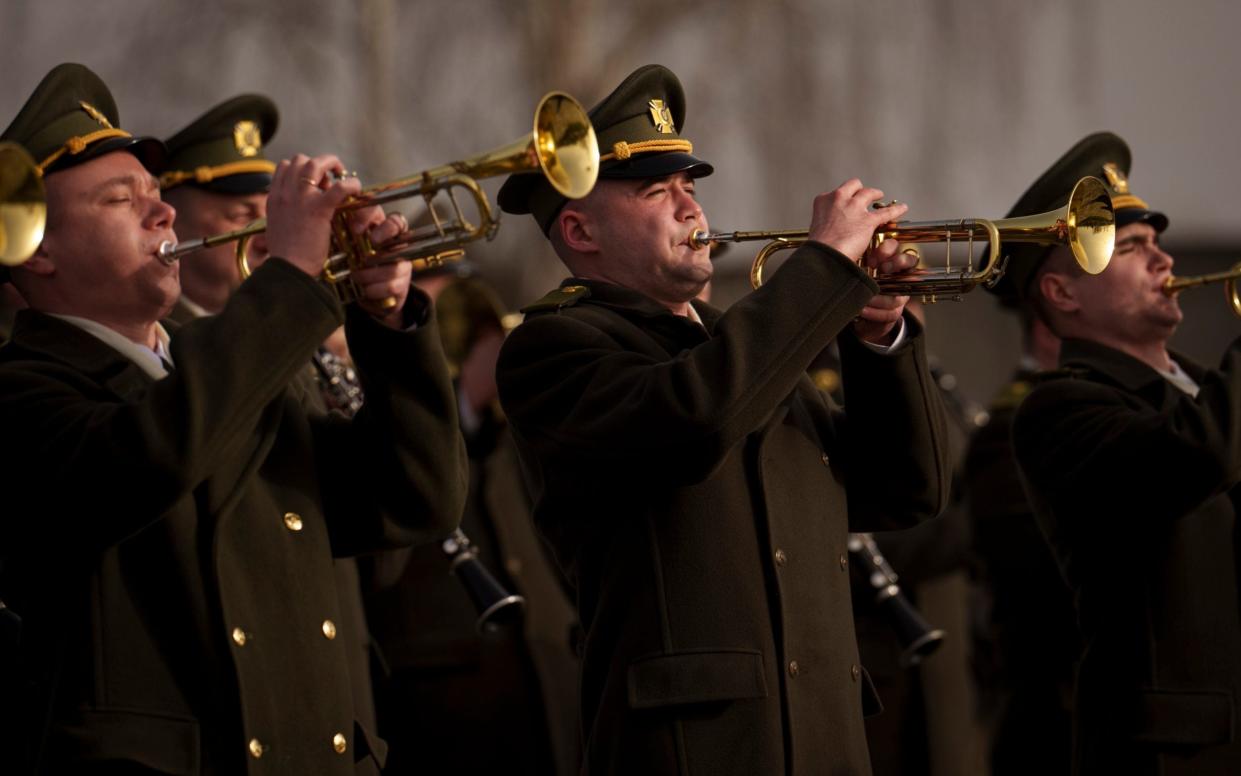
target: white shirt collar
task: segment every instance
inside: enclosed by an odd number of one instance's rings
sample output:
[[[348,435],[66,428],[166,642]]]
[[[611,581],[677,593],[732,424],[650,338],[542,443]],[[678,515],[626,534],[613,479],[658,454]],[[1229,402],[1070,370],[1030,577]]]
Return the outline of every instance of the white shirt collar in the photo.
[[[51,313],[50,315],[73,325],[92,335],[119,352],[133,362],[153,379],[158,380],[169,374],[164,364],[165,358],[170,365],[172,361],[169,349],[170,337],[161,324],[156,324],[157,345],[155,350],[134,342],[118,332],[96,321],[75,316]]]
[[[1166,379],[1176,387],[1192,397],[1196,397],[1199,393],[1200,387],[1180,366],[1174,359],[1168,359],[1172,369],[1168,371],[1156,370]]]

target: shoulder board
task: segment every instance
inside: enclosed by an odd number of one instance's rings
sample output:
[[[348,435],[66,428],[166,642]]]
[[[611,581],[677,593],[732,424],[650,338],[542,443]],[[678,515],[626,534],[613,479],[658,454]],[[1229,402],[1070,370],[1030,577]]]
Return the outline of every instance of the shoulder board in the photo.
[[[993,414],[999,411],[1015,409],[1030,391],[1032,387],[1030,382],[1023,380],[1016,380],[1005,385],[992,401],[991,410]]]
[[[581,300],[590,297],[590,290],[584,285],[569,285],[553,290],[540,299],[522,308],[521,313],[528,315],[549,312],[555,312],[561,309],[575,305]]]

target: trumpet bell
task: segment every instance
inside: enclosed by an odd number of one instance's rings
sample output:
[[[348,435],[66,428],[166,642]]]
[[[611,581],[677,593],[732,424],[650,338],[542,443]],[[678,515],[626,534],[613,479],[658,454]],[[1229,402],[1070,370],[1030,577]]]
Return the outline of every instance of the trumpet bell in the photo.
[[[17,266],[31,257],[42,241],[46,222],[46,198],[42,177],[35,162],[22,147],[14,143],[0,143],[0,265]]]
[[[1103,182],[1093,177],[1085,177],[1076,184],[1063,216],[1067,225],[1067,242],[1079,266],[1089,274],[1099,274],[1107,267],[1113,253],[1115,241],[1115,214],[1110,196]]]
[[[573,97],[561,92],[551,92],[541,100],[535,112],[532,144],[541,170],[550,184],[567,199],[578,199],[587,195],[596,183],[599,167],[599,155],[597,139],[592,125],[584,109]]]

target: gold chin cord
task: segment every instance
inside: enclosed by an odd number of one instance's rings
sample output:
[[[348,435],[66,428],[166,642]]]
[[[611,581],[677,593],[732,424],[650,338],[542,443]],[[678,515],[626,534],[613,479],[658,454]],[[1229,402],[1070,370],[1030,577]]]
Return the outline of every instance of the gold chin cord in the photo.
[[[41,172],[33,159],[23,147],[11,142],[0,142],[0,266],[18,266],[32,256],[42,241],[46,222],[46,196]]]
[[[321,276],[344,302],[356,301],[359,291],[351,280],[352,273],[362,268],[410,260],[417,271],[462,258],[462,245],[482,238],[493,239],[499,225],[499,214],[494,211],[477,180],[498,175],[538,172],[560,193],[571,200],[584,197],[592,190],[599,172],[599,152],[595,133],[585,109],[570,95],[553,91],[541,99],[534,114],[533,131],[510,143],[473,157],[440,166],[396,180],[367,187],[344,203],[336,212],[333,222],[332,254],[326,259]],[[354,235],[348,220],[351,211],[418,196],[425,202],[432,224],[406,231],[381,245],[373,245],[366,235]],[[167,243],[160,248],[160,258],[169,264],[194,251],[237,240],[237,264],[243,280],[251,274],[247,256],[249,239],[267,228],[262,218],[243,229],[174,245]],[[460,206],[454,194],[463,189],[474,201],[478,223],[473,223]],[[441,219],[433,202],[441,194],[448,198],[449,219]]]
[[[973,219],[915,222],[892,222],[878,229],[872,239],[872,247],[888,239],[895,239],[903,243],[944,243],[948,246],[946,266],[917,269],[891,277],[873,274],[882,294],[915,296],[930,304],[943,297],[955,299],[979,286],[993,287],[1003,274],[1002,249],[1005,242],[1068,246],[1081,267],[1090,274],[1101,273],[1111,259],[1115,238],[1115,219],[1113,206],[1105,185],[1095,177],[1085,177],[1077,182],[1065,208],[1035,215],[997,220]],[[716,242],[768,241],[755,258],[749,274],[753,288],[762,286],[764,266],[775,252],[797,248],[808,240],[808,230],[781,230],[713,233],[694,232],[690,243],[697,248]],[[969,249],[966,264],[954,267],[952,263],[952,245],[954,241],[967,241]],[[975,266],[972,246],[976,241],[987,241],[989,248],[987,259]]]
[[[1218,282],[1223,282],[1225,297],[1233,312],[1236,316],[1241,317],[1241,294],[1238,293],[1237,280],[1241,278],[1241,263],[1237,263],[1230,270],[1194,276],[1169,277],[1163,288],[1164,293],[1169,296],[1174,296],[1184,289],[1196,287]]]

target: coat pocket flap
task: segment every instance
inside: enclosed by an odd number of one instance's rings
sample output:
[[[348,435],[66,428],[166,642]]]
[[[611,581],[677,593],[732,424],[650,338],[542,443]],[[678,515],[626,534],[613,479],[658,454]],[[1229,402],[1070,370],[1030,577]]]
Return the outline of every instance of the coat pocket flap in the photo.
[[[1228,743],[1233,740],[1233,700],[1231,692],[1224,690],[1146,690],[1140,695],[1135,740],[1147,743],[1193,746],[1204,746]]]
[[[199,725],[192,719],[130,710],[101,709],[80,711],[55,729],[48,749],[50,761],[72,773],[90,763],[105,762],[135,764],[157,772],[182,776],[193,776],[199,773],[201,755]]]
[[[767,697],[768,693],[764,676],[762,655],[758,652],[747,650],[709,650],[659,655],[639,659],[630,664],[628,675],[628,697],[630,709],[644,709],[673,705],[761,698]]]

